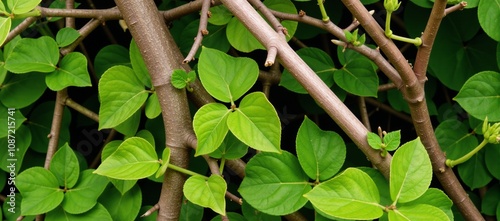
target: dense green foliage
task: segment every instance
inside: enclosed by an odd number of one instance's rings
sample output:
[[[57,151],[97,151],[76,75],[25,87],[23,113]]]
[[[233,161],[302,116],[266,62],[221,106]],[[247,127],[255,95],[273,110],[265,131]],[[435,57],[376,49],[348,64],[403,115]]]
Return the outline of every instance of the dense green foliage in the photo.
[[[270,92],[261,90],[260,78],[271,70],[262,66],[265,48],[229,10],[221,5],[212,7],[206,34],[191,66],[193,71],[175,70],[169,80],[176,89],[193,92],[192,84],[198,80],[215,102],[198,107],[191,105],[192,128],[196,138],[196,150],[192,150],[190,169],[182,168],[170,163],[171,149],[167,147],[160,106],[162,100],[156,92],[140,49],[127,33],[114,33],[125,43],[91,47],[95,54],[62,51],[82,36],[73,28],[56,28],[55,18],[45,18],[29,30],[36,30],[36,36],[21,34],[3,45],[0,56],[0,188],[3,201],[0,219],[11,221],[22,215],[25,220],[34,220],[36,214],[45,214],[45,220],[154,220],[156,213],[144,218],[139,217],[157,203],[165,171],[174,170],[187,174],[180,220],[221,220],[221,215],[234,220],[279,220],[283,216],[299,211],[311,220],[458,220],[462,218],[450,199],[434,181],[431,160],[420,138],[415,135],[411,123],[393,119],[410,113],[408,105],[396,87],[384,92],[379,88],[389,82],[372,60],[352,50],[331,43],[333,36],[320,29],[297,21],[283,20],[281,24],[287,31],[286,39],[299,43],[296,52],[338,97],[347,101],[362,97],[387,107],[389,114],[382,114],[371,105],[369,111],[378,112],[370,119],[374,127],[381,126],[393,132],[368,133],[366,140],[383,158],[392,155],[388,180],[370,164],[344,132],[334,124],[287,69],[277,67],[280,78]],[[500,123],[500,89],[500,0],[470,0],[464,10],[448,14],[441,24],[430,58],[425,94],[439,144],[457,173],[464,187],[484,215],[500,217]],[[401,24],[392,23],[391,30],[396,34],[419,38],[425,27],[433,3],[429,0],[410,0],[391,13]],[[350,13],[337,1],[325,1],[326,11],[319,11],[317,1],[264,0],[264,4],[270,9],[295,15],[303,9],[309,16],[321,19],[327,13],[338,26],[350,24]],[[8,33],[26,17],[40,16],[39,0],[1,0],[0,5],[0,42],[6,41]],[[188,14],[171,22],[170,30],[181,52],[186,55],[191,47],[200,21],[198,14]],[[67,90],[74,101],[85,107],[54,111],[55,91]],[[345,31],[347,41],[356,46],[376,47],[360,26],[353,32]],[[58,132],[59,146],[54,154],[48,151],[50,137],[55,135],[52,127],[54,113],[63,115]],[[240,159],[246,162],[245,177],[240,179],[224,166],[226,161]],[[383,12],[374,14],[383,26],[385,19],[383,5],[364,0],[366,7]],[[217,159],[222,175],[211,173],[202,155]],[[180,0],[158,1],[160,10],[167,10],[188,3]],[[411,64],[415,58],[415,45],[398,42],[398,46],[411,48],[404,53]],[[242,198],[242,206],[226,199],[226,191]],[[62,9],[64,1],[56,0],[49,7]],[[52,154],[49,168],[44,168],[46,154]],[[98,115],[98,123],[87,118],[92,111]],[[358,112],[357,104],[346,102],[353,112]],[[104,34],[96,32],[100,39]]]

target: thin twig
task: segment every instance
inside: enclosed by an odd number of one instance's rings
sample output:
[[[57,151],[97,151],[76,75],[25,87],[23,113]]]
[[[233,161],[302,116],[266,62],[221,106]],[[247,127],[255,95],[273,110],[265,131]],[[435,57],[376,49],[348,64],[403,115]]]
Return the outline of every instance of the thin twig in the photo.
[[[365,98],[365,102],[370,104],[387,112],[392,115],[401,119],[409,123],[413,123],[412,118],[406,114],[405,114],[394,109],[390,106],[378,101],[378,100],[371,98]]]
[[[199,26],[198,30],[197,35],[193,44],[188,54],[184,60],[183,61],[184,65],[185,64],[193,60],[196,53],[201,45],[204,36],[208,34],[207,26],[208,22],[209,14],[209,10],[211,2],[211,0],[203,0],[202,9],[201,9]]]
[[[386,91],[391,89],[395,89],[396,87],[396,85],[395,84],[391,82],[392,83],[383,84],[378,86],[378,90],[379,92]]]
[[[105,146],[114,139],[117,133],[118,132],[114,129],[111,129],[110,133],[109,134],[104,142],[101,147],[98,154],[96,156],[90,165],[89,168],[93,168],[94,169],[98,167],[101,160],[102,152]]]
[[[371,131],[370,119],[369,118],[366,105],[365,98],[363,97],[359,97],[358,102],[360,111],[361,119],[361,120],[365,126],[368,130],[369,131]]]
[[[158,203],[156,204],[151,208],[145,212],[145,213],[140,216],[142,219],[142,217],[146,217],[150,215],[156,211],[159,210],[160,207]]]
[[[74,50],[87,36],[101,24],[101,21],[97,19],[92,19],[80,29],[78,31],[80,35],[74,42],[69,45],[65,47],[60,49],[61,54],[66,54]]]
[[[446,16],[451,13],[457,11],[462,10],[467,6],[467,2],[465,1],[463,1],[458,4],[457,4],[445,9],[444,14]]]
[[[17,26],[12,30],[9,32],[2,46],[2,47],[9,42],[18,35],[25,30],[33,23],[39,19],[36,17],[29,17],[24,20]]]

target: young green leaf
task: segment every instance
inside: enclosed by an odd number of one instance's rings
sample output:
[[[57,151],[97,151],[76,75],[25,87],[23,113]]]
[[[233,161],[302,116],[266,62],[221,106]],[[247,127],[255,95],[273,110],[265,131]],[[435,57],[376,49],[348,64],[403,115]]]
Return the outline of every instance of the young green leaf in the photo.
[[[377,97],[378,87],[379,83],[378,76],[373,68],[371,63],[365,59],[356,59],[350,61],[344,65],[343,69],[339,69],[334,72],[334,79],[336,84],[346,91],[359,96],[364,96]]]
[[[332,177],[339,171],[343,164],[346,156],[346,149],[344,141],[337,133],[330,131],[323,131],[313,122],[306,117],[305,117],[298,131],[296,141],[297,156],[302,167],[309,177],[314,180],[325,180]]]
[[[171,76],[171,82],[174,87],[178,89],[182,89],[186,87],[188,79],[187,73],[183,70],[181,69],[178,69],[174,70]]]
[[[429,187],[432,177],[432,166],[428,155],[424,147],[419,138],[404,144],[395,153],[391,162],[390,169],[390,186],[391,198],[394,202],[405,203],[416,199],[422,195]]]
[[[21,14],[26,13],[34,9],[41,1],[42,0],[7,0],[6,3],[7,3],[7,7],[11,10],[11,13],[16,14]]]
[[[383,138],[385,146],[386,145],[385,149],[389,151],[391,151],[396,150],[399,146],[401,137],[400,130],[396,130],[398,131],[394,131],[387,133]]]
[[[225,106],[219,103],[211,103],[203,106],[197,111],[193,119],[193,128],[197,138],[198,139],[196,151],[196,156],[204,154],[208,154],[212,152],[219,147],[227,133],[228,132],[227,119],[230,112]]]
[[[154,93],[149,96],[146,102],[145,111],[146,118],[153,119],[157,117],[161,114],[161,109],[160,105],[156,91]]]
[[[85,170],[80,173],[80,178],[77,184],[72,188],[67,190],[65,194],[64,199],[61,205],[66,212],[73,214],[80,214],[86,212],[90,210],[96,205],[98,197],[102,194],[109,181],[106,177],[91,173],[95,170]]]
[[[5,41],[9,32],[10,32],[11,25],[12,23],[12,19],[9,17],[2,17],[4,16],[0,17],[0,46],[1,44],[2,46]]]
[[[217,50],[204,47],[203,48],[199,59],[198,68],[199,75],[201,82],[209,94],[219,100],[227,103],[236,101],[253,86],[257,79],[259,71],[257,63],[252,59],[241,57],[237,59]]]
[[[381,149],[383,144],[381,139],[379,135],[375,133],[371,132],[368,132],[367,135],[367,140],[369,144],[372,148],[377,150]]]
[[[99,203],[97,203],[92,209],[82,214],[71,214],[64,211],[62,207],[58,207],[51,211],[47,213],[45,218],[46,220],[57,221],[79,220],[84,219],[94,220],[105,221],[113,221],[113,220],[109,213],[104,206]]]
[[[188,200],[196,204],[204,207],[208,207],[219,214],[224,215],[226,214],[226,207],[225,194],[227,189],[227,185],[225,181],[221,176],[217,175],[211,175],[207,181],[204,177],[195,175],[187,179],[184,185],[183,190],[184,194]]]
[[[133,137],[124,141],[109,157],[104,160],[94,173],[112,178],[126,180],[131,180],[145,178],[155,173],[159,167],[158,157],[153,146],[149,142],[142,138],[138,137]]]
[[[58,206],[63,201],[64,195],[63,190],[59,188],[59,184],[57,179],[50,171],[40,167],[31,167],[19,174],[16,178],[16,185],[23,197],[21,205],[21,214],[24,216],[42,214],[52,210]]]
[[[62,58],[59,64],[59,68],[47,75],[45,80],[47,85],[50,89],[54,91],[58,91],[63,89],[69,86],[73,86],[82,87],[91,86],[90,76],[87,69],[87,61],[86,57],[82,54],[78,52],[71,52]]]
[[[302,196],[311,190],[307,175],[302,170],[297,158],[292,154],[283,150],[281,154],[262,152],[253,157],[248,163],[245,170],[246,175],[241,184],[238,190],[245,201],[258,210],[271,215],[282,215],[289,214],[296,211],[302,207],[307,203],[307,199]],[[266,177],[261,175],[266,173]],[[263,196],[273,196],[271,197],[261,197]]]
[[[162,154],[162,158],[161,167],[157,171],[155,177],[158,178],[164,174],[168,167],[170,159],[170,148],[166,147],[168,148],[165,148]]]
[[[500,112],[498,111],[500,108],[500,73],[492,71],[484,71],[476,74],[468,79],[460,90],[456,97],[452,98],[456,101],[470,114],[476,118],[483,119],[487,116],[491,122],[500,121]]]
[[[67,188],[71,188],[77,183],[80,171],[78,160],[75,154],[68,144],[66,143],[55,153],[51,161],[49,169],[55,176],[58,180],[59,186]]]
[[[57,44],[54,39],[47,36],[43,36],[37,39],[27,38],[21,39],[16,45],[13,50],[10,54],[6,59],[5,64],[5,68],[14,73],[18,73],[20,74],[30,72],[41,72],[46,73],[54,71],[56,69],[59,58],[59,49]]]
[[[152,88],[152,84],[148,69],[147,68],[145,64],[144,60],[136,43],[134,39],[132,39],[129,49],[130,62],[135,74],[136,74],[137,78],[143,83],[143,85],[149,88]]]
[[[66,27],[59,30],[56,35],[56,41],[59,47],[64,47],[69,45],[75,41],[80,35],[78,31],[77,31],[73,28]]]
[[[314,187],[311,191],[305,194],[304,196],[311,201],[316,210],[318,210],[327,215],[343,219],[366,220],[380,218],[383,214],[383,206],[379,205],[380,197],[377,187],[372,179],[367,174],[356,168],[348,168],[339,175]]]
[[[129,118],[144,104],[148,96],[147,92],[144,88],[144,85],[137,78],[133,70],[125,66],[114,66],[106,71],[99,82],[99,96],[101,103],[99,114],[100,119],[99,122],[99,129],[115,127]]]
[[[395,210],[389,210],[388,214],[389,220],[394,221],[401,221],[424,220],[432,220],[449,221],[449,218],[443,211],[436,207],[426,204],[419,204],[417,205],[407,206],[403,206],[399,207]]]
[[[268,152],[275,152],[279,153],[281,149],[280,145],[281,141],[281,125],[277,114],[272,104],[270,103],[262,92],[254,92],[247,95],[241,100],[240,105],[234,112],[230,113],[227,119],[227,125],[230,131],[240,140],[247,145],[255,149]]]

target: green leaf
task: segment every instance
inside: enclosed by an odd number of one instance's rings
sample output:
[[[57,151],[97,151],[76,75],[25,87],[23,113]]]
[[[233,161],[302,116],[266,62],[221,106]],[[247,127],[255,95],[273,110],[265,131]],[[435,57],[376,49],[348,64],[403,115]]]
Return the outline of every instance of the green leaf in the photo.
[[[155,177],[158,178],[164,174],[168,167],[170,159],[170,148],[165,148],[162,154],[162,159],[161,166],[157,171]]]
[[[13,50],[10,54],[6,59],[5,64],[5,68],[14,73],[19,73],[36,72],[34,71],[46,73],[54,71],[57,67],[57,64],[59,60],[59,51],[57,43],[51,37],[43,36],[37,39],[27,38],[21,39],[16,45]]]
[[[12,20],[10,17],[0,17],[0,46],[1,44],[2,46],[5,41],[9,32],[10,32]]]
[[[500,159],[500,145],[496,145],[488,144],[485,148],[485,163],[488,170],[493,177],[500,180],[500,164],[498,163],[498,159]]]
[[[403,206],[408,206],[422,204],[430,205],[438,208],[444,212],[448,217],[451,220],[453,220],[453,213],[451,208],[453,204],[453,203],[449,198],[442,190],[434,188],[429,188],[424,194],[415,200],[407,203],[402,204],[398,204],[398,207]]]
[[[498,26],[498,22],[500,19],[500,0],[491,0],[489,1],[479,1],[478,10],[477,12],[478,16],[479,22],[484,31],[493,39],[500,42],[500,27]]]
[[[13,171],[17,173],[20,171],[25,154],[28,149],[30,145],[32,140],[32,136],[30,131],[28,127],[21,124],[21,127],[15,131],[15,148],[8,148],[9,146],[12,147],[12,145],[9,145],[9,137],[0,138],[0,147],[5,147],[0,149],[0,168],[8,173],[12,172],[12,169],[16,169]],[[10,143],[12,143],[12,137],[10,137]],[[14,167],[12,167],[12,163],[16,163]],[[12,162],[11,159],[15,159],[15,162]]]
[[[307,203],[307,199],[302,196],[311,190],[307,175],[303,172],[298,160],[295,156],[288,152],[284,151],[280,154],[262,152],[253,157],[248,163],[245,169],[245,176],[238,190],[246,202],[256,209],[265,213],[278,216],[292,213],[303,207]],[[264,177],[262,174],[266,174]]]
[[[380,196],[377,188],[374,182],[367,174],[360,170],[355,168],[348,168],[339,175],[314,187],[311,191],[305,194],[304,196],[311,201],[316,210],[318,210],[327,215],[343,219],[366,220],[380,218],[383,214],[383,206],[379,205]]]
[[[142,193],[140,187],[136,185],[123,195],[114,188],[110,186],[100,196],[98,201],[103,204],[114,220],[127,221],[133,221],[136,216],[137,216],[142,204]]]
[[[472,189],[476,189],[485,186],[490,182],[491,182],[493,178],[491,174],[487,170],[484,158],[485,158],[485,150],[483,149],[476,154],[464,163],[459,165],[458,166],[458,172],[460,177],[464,183]]]
[[[56,35],[56,41],[59,47],[64,47],[69,45],[75,41],[79,36],[80,38],[80,33],[76,30],[73,28],[66,27],[59,30]]]
[[[55,176],[58,180],[59,186],[64,187],[70,189],[75,185],[78,180],[79,175],[80,171],[78,160],[75,154],[67,142],[55,153],[51,161],[49,169]]]
[[[414,200],[421,196],[429,187],[432,177],[432,166],[428,155],[424,147],[419,138],[404,144],[395,153],[391,162],[390,171],[390,186],[391,198],[394,202],[398,202],[402,203]]]
[[[227,185],[225,181],[221,176],[217,175],[211,175],[207,180],[201,176],[195,175],[187,179],[184,185],[183,190],[184,194],[188,200],[198,205],[211,208],[214,211],[222,215],[226,215],[226,207],[225,194],[227,189]]]
[[[112,67],[117,65],[121,65],[125,66],[132,67],[131,62],[129,56],[129,51],[124,47],[120,45],[107,45],[100,50],[97,54],[94,60],[95,71],[97,76],[101,77],[104,72],[108,69]]]
[[[133,115],[145,102],[148,96],[147,92],[144,88],[143,84],[137,78],[133,70],[125,66],[114,66],[106,71],[99,82],[99,96],[101,103],[99,114],[100,119],[99,122],[99,129],[115,127]]]
[[[232,221],[247,221],[247,219],[241,215],[237,213],[233,212],[228,212],[227,215],[227,219],[231,220]],[[217,216],[210,220],[211,221],[223,221],[226,219],[222,219],[221,215],[217,215]]]
[[[372,148],[377,150],[382,148],[383,143],[379,135],[375,133],[371,132],[368,132],[367,135],[367,141]]]
[[[193,128],[197,138],[198,139],[196,151],[196,156],[204,154],[208,154],[212,152],[218,148],[224,139],[228,131],[227,119],[230,112],[224,105],[217,103],[210,103],[203,106],[198,110],[194,116],[193,121]]]
[[[140,109],[133,113],[132,116],[127,119],[126,120],[115,127],[113,128],[116,130],[121,133],[127,137],[130,137],[136,134],[137,130],[138,130],[141,118],[141,111]]]
[[[16,14],[21,14],[26,13],[34,9],[41,1],[42,0],[6,0],[7,5],[8,7],[11,11],[11,13]]]
[[[439,124],[435,131],[436,137],[440,146],[445,153],[448,159],[457,159],[463,156],[475,148],[478,144],[477,138],[472,134],[468,132],[468,127],[463,123],[459,121],[454,119],[449,119],[451,120],[446,120]]]
[[[126,180],[131,180],[144,178],[153,174],[158,170],[159,166],[158,158],[154,148],[149,142],[142,138],[138,137],[132,137],[121,143],[117,150],[112,153],[109,157],[104,160],[94,173],[112,178]]]
[[[102,204],[98,203],[90,210],[85,213],[81,214],[71,214],[63,210],[62,207],[58,207],[55,209],[51,211],[46,214],[45,220],[50,221],[81,221],[92,220],[107,221],[111,221],[113,220],[109,213],[106,209]]]
[[[248,151],[248,146],[243,143],[239,140],[230,132],[226,135],[226,136],[221,144],[218,149],[217,149],[209,155],[210,157],[218,159],[222,159],[223,158],[227,160],[238,159],[243,157]]]
[[[247,95],[241,100],[240,105],[234,112],[230,113],[227,119],[227,124],[230,131],[240,140],[247,145],[255,149],[263,151],[280,153],[281,149],[280,145],[281,141],[281,124],[275,109],[262,92],[254,92]]]
[[[108,178],[115,187],[122,195],[124,194],[128,191],[136,184],[137,180],[121,180],[110,178]],[[123,141],[119,140],[116,140],[109,142],[104,148],[101,155],[101,162],[102,162],[112,154],[120,145]]]
[[[14,198],[14,200],[16,203],[16,207],[14,208],[9,205],[9,203],[3,203],[2,209],[3,209],[4,220],[9,221],[16,221],[19,216],[21,216],[22,204],[22,198],[21,194],[16,194]],[[35,219],[36,216],[32,215],[34,216],[25,216],[23,220],[30,221],[36,220]]]
[[[174,87],[178,89],[182,89],[186,87],[188,80],[187,72],[181,69],[177,69],[175,70],[174,70],[171,76],[171,82]]]
[[[317,48],[302,48],[295,52],[304,60],[304,61],[325,83],[328,87],[332,87],[334,83],[333,74],[336,69],[334,63],[329,55],[325,52]],[[306,94],[308,93],[303,87],[292,75],[286,68],[283,72],[279,85],[284,87],[287,89],[296,93]]]
[[[47,85],[50,89],[54,91],[58,91],[63,89],[69,86],[74,86],[81,87],[92,86],[87,68],[87,61],[86,57],[82,54],[78,52],[71,52],[62,58],[58,68],[53,72],[47,75],[45,80]]]
[[[0,125],[9,125],[8,123],[12,124],[12,122],[16,122],[12,125],[10,126],[14,126],[14,128],[10,128],[8,126],[4,127],[0,127],[0,138],[6,137],[9,133],[8,129],[12,130],[13,129],[18,130],[26,119],[20,111],[16,110],[9,109],[3,105],[1,103],[0,106],[0,116],[7,116],[5,117],[0,118]],[[10,132],[11,135],[13,133],[11,132]]]
[[[345,161],[346,153],[346,148],[343,139],[336,133],[332,131],[322,131],[316,124],[306,117],[305,117],[297,133],[296,144],[297,157],[303,169],[310,178],[314,180],[325,180],[335,175],[340,169]]]
[[[144,85],[149,88],[152,88],[152,84],[148,69],[147,68],[145,64],[144,60],[136,43],[134,39],[133,38],[130,44],[130,51],[129,49],[130,59],[131,65],[137,77],[143,84]]]
[[[156,118],[157,117],[161,114],[161,108],[156,91],[152,94],[150,95],[146,101],[145,110],[145,114],[147,118],[152,119]]]
[[[444,212],[438,208],[430,205],[424,204],[419,204],[417,205],[407,206],[403,206],[399,207],[395,210],[389,210],[389,220],[394,221],[402,221],[423,220],[433,220],[448,221],[450,220]]]
[[[470,114],[476,118],[483,119],[487,116],[490,121],[500,121],[500,112],[498,111],[500,108],[500,73],[491,71],[485,71],[478,73],[468,79],[460,90],[456,97],[452,98],[456,101]]]
[[[10,108],[17,108],[19,109],[28,106],[33,103],[41,97],[46,89],[46,85],[44,81],[45,76],[39,73],[30,73],[22,75],[12,74],[8,74],[5,80],[0,87],[0,100],[3,105]]]
[[[73,214],[80,214],[86,212],[90,210],[97,204],[97,200],[103,192],[107,185],[109,181],[106,177],[101,176],[91,173],[95,170],[85,170],[80,173],[80,178],[75,186],[66,191],[62,205],[63,209],[67,212]]]
[[[211,15],[208,20],[209,23],[216,25],[224,25],[228,23],[231,19],[233,16],[231,12],[223,5],[218,5],[220,6],[211,7],[210,9]]]
[[[391,196],[390,198],[389,182],[382,174],[378,169],[367,167],[358,167],[358,169],[359,169],[367,174],[373,180],[376,185],[380,195],[380,200],[379,204],[382,205],[391,205],[392,203]]]
[[[399,146],[401,137],[400,130],[396,130],[398,131],[393,131],[386,134],[383,139],[386,146],[386,150],[391,151],[396,150]]]
[[[259,71],[257,63],[253,59],[243,57],[237,58],[232,57],[218,50],[203,47],[199,60],[198,67],[199,76],[202,83],[210,95],[221,101],[228,103],[237,100],[253,86],[258,77]]]
[[[28,215],[33,215],[42,214],[52,210],[58,206],[63,201],[64,195],[63,190],[59,188],[58,180],[51,172],[41,167],[32,167],[25,170],[16,177],[16,185],[24,199],[21,204],[21,212],[23,216]]]
[[[240,21],[234,16],[230,21],[227,26],[226,34],[229,41],[233,47],[240,51],[245,52],[250,52],[257,49],[265,49],[262,45]],[[291,14],[297,14],[297,10],[294,5],[290,0],[266,0],[262,3],[270,9]],[[287,42],[294,35],[297,28],[297,21],[284,20],[281,23],[284,28],[286,28],[288,35],[286,38]]]
[[[204,212],[204,208],[193,203],[188,200],[183,200],[182,203],[181,209],[180,216],[179,220],[184,221],[202,221]]]
[[[484,215],[494,216],[496,213],[497,207],[499,203],[500,205],[500,185],[497,184],[487,189],[486,193],[485,193],[481,203],[481,213],[486,214]]]
[[[378,77],[371,63],[365,59],[354,59],[354,60],[347,62],[342,69],[336,70],[334,73],[334,79],[336,84],[343,89],[353,94],[360,96],[366,96],[377,97],[378,87]]]

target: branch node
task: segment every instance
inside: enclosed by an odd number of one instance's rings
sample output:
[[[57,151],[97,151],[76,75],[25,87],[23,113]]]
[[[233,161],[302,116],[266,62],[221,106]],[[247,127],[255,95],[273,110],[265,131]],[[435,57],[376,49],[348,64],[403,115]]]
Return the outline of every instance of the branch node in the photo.
[[[301,17],[302,17],[306,15],[306,12],[302,10],[300,10],[298,14],[300,18]]]
[[[158,210],[160,207],[158,203],[156,204],[152,207],[152,208],[147,211],[142,215],[141,216],[141,217],[145,217],[150,215],[154,212]]]

